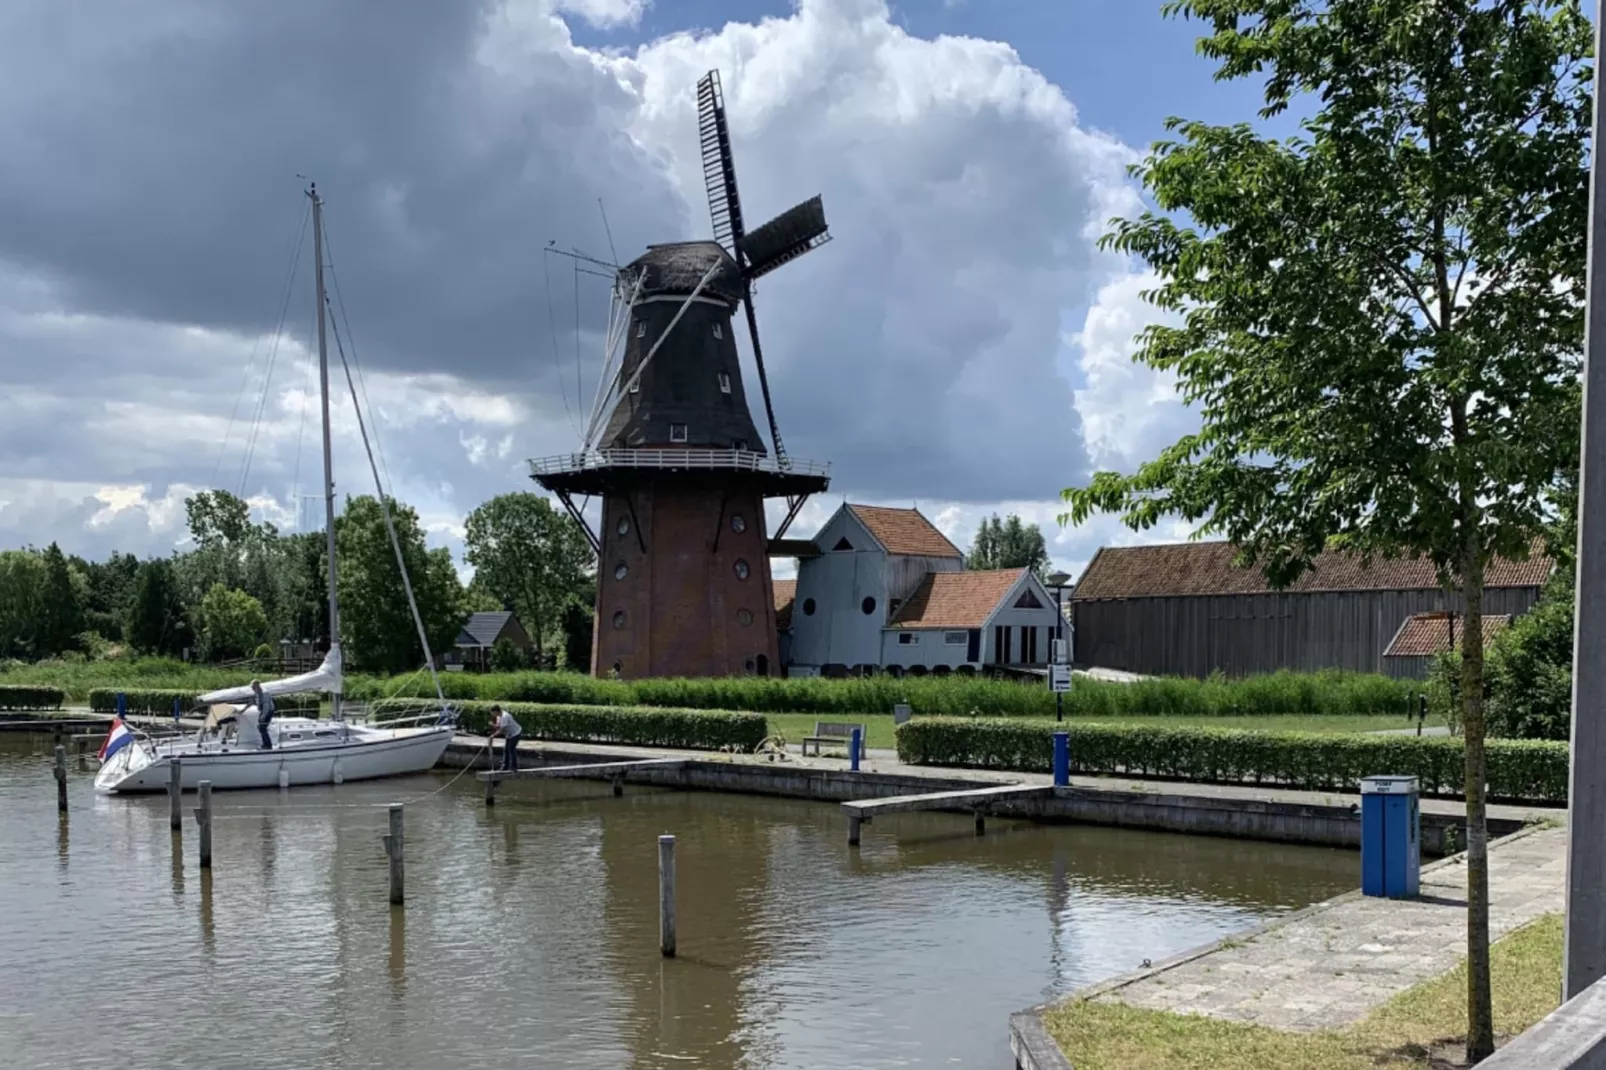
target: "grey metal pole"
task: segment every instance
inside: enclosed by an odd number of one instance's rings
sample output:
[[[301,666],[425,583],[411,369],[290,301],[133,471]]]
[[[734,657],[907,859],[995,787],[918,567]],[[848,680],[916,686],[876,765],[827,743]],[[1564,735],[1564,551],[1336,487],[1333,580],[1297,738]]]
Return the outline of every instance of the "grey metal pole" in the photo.
[[[329,609],[329,642],[332,649],[340,645],[340,630],[335,515],[335,490],[332,469],[332,442],[326,326],[322,215],[322,202],[313,183],[306,192],[312,203],[312,225],[314,241],[316,307],[316,318],[321,406],[326,543],[327,593]],[[342,717],[342,693],[338,691],[331,694],[333,720],[339,721]]]
[[[1056,604],[1056,629],[1055,638],[1057,649],[1063,641],[1063,607],[1062,603],[1063,585],[1057,585],[1055,590]],[[1063,722],[1063,692],[1056,690],[1056,722]],[[1069,658],[1065,657],[1066,662],[1069,663]]]
[[[1564,1000],[1572,999],[1606,974],[1606,780],[1599,771],[1606,766],[1606,660],[1597,653],[1606,635],[1606,553],[1599,549],[1606,538],[1606,274],[1600,261],[1601,243],[1606,236],[1606,191],[1598,161],[1606,126],[1603,121],[1601,64],[1595,64],[1591,161],[1582,442],[1578,507],[1567,875],[1563,964]],[[1598,0],[1596,21],[1596,56],[1601,56],[1606,0]]]

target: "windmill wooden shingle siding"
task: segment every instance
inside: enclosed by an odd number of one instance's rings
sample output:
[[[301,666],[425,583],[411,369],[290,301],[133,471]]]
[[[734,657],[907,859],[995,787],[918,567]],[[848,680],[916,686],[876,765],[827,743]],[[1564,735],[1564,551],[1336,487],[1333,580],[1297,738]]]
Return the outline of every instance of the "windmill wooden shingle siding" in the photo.
[[[1076,664],[1158,675],[1203,676],[1215,671],[1238,675],[1289,669],[1307,671],[1330,668],[1420,676],[1422,663],[1390,666],[1382,655],[1404,622],[1415,615],[1459,610],[1459,598],[1444,591],[1430,562],[1418,559],[1373,560],[1368,566],[1352,555],[1322,554],[1312,569],[1284,591],[1274,590],[1262,572],[1233,565],[1236,549],[1226,542],[1193,543],[1100,549],[1079,579],[1071,600]],[[1485,616],[1518,616],[1532,607],[1554,564],[1538,553],[1525,561],[1495,560],[1488,566],[1484,602]]]
[[[599,559],[592,672],[626,677],[767,674],[781,665],[764,502],[768,497],[786,498],[789,511],[774,536],[780,539],[807,498],[829,486],[827,466],[788,459],[780,440],[752,303],[751,282],[829,239],[820,198],[811,198],[749,234],[744,227],[718,73],[712,71],[698,85],[699,127],[715,240],[655,245],[616,272],[602,381],[580,452],[531,462],[532,473],[586,527],[576,496],[602,498],[601,528],[588,533]],[[765,445],[748,406],[735,340],[734,315],[744,309],[774,452]]]

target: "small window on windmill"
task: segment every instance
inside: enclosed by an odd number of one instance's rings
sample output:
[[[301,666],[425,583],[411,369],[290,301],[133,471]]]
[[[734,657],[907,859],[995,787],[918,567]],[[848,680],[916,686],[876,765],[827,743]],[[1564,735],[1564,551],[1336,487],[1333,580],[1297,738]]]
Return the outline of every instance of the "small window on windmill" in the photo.
[[[722,325],[716,321],[712,326],[713,337],[717,339],[722,339],[723,337]]]
[[[631,382],[628,393],[632,394],[639,394],[640,390],[640,378],[638,377]]]
[[[646,325],[644,321],[639,321],[636,336],[638,338],[644,338],[646,333]]]
[[[721,393],[729,395],[732,391],[730,375],[721,371],[718,375],[718,383]]]
[[[688,441],[688,429],[686,424],[670,424],[669,436],[671,443],[684,443]]]

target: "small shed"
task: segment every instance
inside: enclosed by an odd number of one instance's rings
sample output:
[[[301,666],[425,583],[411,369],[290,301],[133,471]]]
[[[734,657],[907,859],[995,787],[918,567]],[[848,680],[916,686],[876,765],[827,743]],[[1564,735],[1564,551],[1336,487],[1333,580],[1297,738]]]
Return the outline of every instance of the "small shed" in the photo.
[[[1427,676],[1436,657],[1451,649],[1460,650],[1464,625],[1462,615],[1446,612],[1429,612],[1412,615],[1403,622],[1382,655],[1383,672],[1389,676],[1404,679],[1422,679]],[[1496,636],[1511,625],[1511,614],[1483,615],[1481,621],[1484,648],[1488,648]]]
[[[533,647],[532,641],[516,614],[510,611],[473,612],[463,627],[454,645],[454,650],[447,656],[447,669],[484,671],[489,667],[492,650],[497,642],[505,640],[522,650],[527,651]]]

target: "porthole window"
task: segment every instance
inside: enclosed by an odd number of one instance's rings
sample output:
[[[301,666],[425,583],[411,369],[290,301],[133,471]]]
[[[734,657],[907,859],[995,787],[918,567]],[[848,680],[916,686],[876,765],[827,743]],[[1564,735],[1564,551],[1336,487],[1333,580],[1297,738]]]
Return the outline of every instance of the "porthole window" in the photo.
[[[732,531],[738,534],[744,532],[746,527],[745,520],[740,514],[736,514],[731,517],[730,524]]]
[[[626,615],[624,611],[620,610],[615,612],[612,619],[614,629],[623,629],[626,624]]]
[[[631,523],[628,516],[621,516],[617,522],[616,529],[618,535],[622,537],[628,535],[631,529]]]
[[[627,564],[623,562],[617,563],[614,572],[615,579],[622,581],[628,576],[628,568]]]
[[[741,609],[738,614],[738,622],[743,627],[750,627],[753,621],[753,614],[748,609]]]
[[[869,615],[875,612],[877,605],[875,597],[865,597],[861,603],[861,607],[862,611],[865,615]]]
[[[738,559],[735,563],[734,568],[735,574],[739,580],[746,580],[750,574],[750,569],[748,563],[743,559]]]
[[[816,601],[812,598],[806,598],[803,603],[803,611],[806,616],[813,616],[816,610]]]

